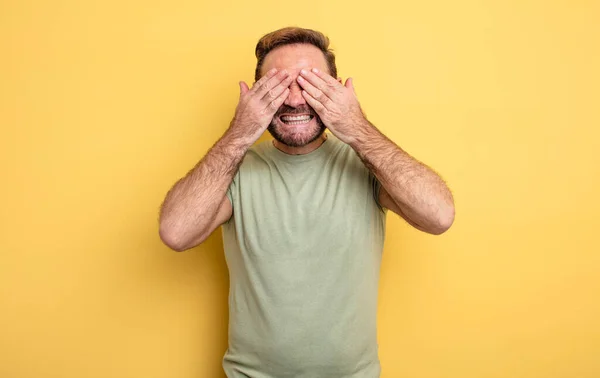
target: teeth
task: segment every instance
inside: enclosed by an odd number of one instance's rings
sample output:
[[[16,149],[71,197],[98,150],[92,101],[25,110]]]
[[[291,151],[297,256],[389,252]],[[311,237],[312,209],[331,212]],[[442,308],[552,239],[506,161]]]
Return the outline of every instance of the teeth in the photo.
[[[308,123],[308,121],[296,121],[292,122],[283,122],[287,125],[299,125]]]
[[[283,116],[282,115],[281,120],[285,122],[302,121],[306,121],[310,120],[311,116],[309,115],[303,115],[299,116]]]

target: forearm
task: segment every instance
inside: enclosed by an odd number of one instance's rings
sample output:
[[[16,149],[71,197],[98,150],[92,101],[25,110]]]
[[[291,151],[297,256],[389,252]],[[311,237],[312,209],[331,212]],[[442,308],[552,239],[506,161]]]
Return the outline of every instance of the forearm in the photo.
[[[405,217],[422,228],[433,233],[440,233],[450,227],[454,218],[454,206],[452,194],[440,176],[424,164],[416,160],[381,133],[375,126],[366,121],[357,127],[355,136],[350,144],[366,166],[378,179],[392,200],[399,208]]]
[[[239,130],[231,126],[201,160],[187,175],[179,180],[168,193],[161,207],[160,216],[160,224],[161,234],[168,235],[170,239],[175,239],[176,244],[184,244],[206,231],[216,216],[220,206],[245,154],[253,142]]]
[[[302,95],[310,106],[316,111],[327,128],[342,141],[350,145],[383,186],[383,192],[387,206],[421,229],[435,234],[443,232],[450,226],[454,218],[454,207],[451,193],[441,178],[428,167],[414,159],[382,134],[371,124],[365,118],[357,98],[351,77],[343,85],[331,76],[317,69],[302,70],[298,81],[303,89]]]

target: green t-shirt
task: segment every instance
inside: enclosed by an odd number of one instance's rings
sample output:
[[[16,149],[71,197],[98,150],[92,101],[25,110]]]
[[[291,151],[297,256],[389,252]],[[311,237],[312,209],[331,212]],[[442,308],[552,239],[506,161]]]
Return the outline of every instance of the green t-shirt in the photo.
[[[380,374],[376,328],[376,319],[379,273],[384,240],[386,211],[377,202],[380,184],[361,161],[353,149],[329,133],[328,138],[316,151],[303,155],[288,155],[274,147],[272,141],[262,142],[249,150],[227,193],[233,207],[233,217],[223,225],[224,250],[230,277],[229,310],[229,347],[223,359],[223,366],[228,378],[307,378],[328,377],[377,378]]]

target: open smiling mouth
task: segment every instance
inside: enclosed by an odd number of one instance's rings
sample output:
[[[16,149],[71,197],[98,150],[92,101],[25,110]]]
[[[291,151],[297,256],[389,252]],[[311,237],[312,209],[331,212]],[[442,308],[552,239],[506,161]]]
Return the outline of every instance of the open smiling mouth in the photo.
[[[279,117],[280,121],[285,124],[293,126],[305,124],[309,123],[314,117],[313,115],[284,115]]]

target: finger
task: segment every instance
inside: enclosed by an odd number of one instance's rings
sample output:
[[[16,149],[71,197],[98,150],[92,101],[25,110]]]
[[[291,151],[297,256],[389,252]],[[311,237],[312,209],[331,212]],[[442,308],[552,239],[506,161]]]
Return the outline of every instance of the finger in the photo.
[[[298,82],[301,87],[313,98],[322,104],[325,108],[329,108],[333,101],[319,89],[312,84],[301,76],[298,76]]]
[[[260,100],[263,96],[277,85],[283,81],[289,75],[286,69],[278,72],[273,76],[267,80],[260,84],[260,85],[256,90],[255,94]]]
[[[240,95],[243,95],[249,91],[249,88],[247,84],[243,81],[242,81],[240,82],[239,83],[240,91]]]
[[[278,78],[277,80],[278,75],[270,80],[274,86],[266,92],[262,98],[263,101],[267,104],[279,97],[287,87],[289,87],[293,79],[289,74],[281,81],[277,84]],[[261,93],[257,92],[257,96]],[[270,87],[270,84],[265,85]]]
[[[307,70],[301,70],[299,77],[303,77],[307,81],[315,87],[324,93],[330,98],[335,97],[336,91],[336,87],[330,84],[318,76],[314,73]]]
[[[353,80],[352,78],[348,78],[345,83],[345,87],[352,90],[353,91],[354,91]]]
[[[278,69],[274,68],[269,71],[262,77],[256,82],[254,84],[250,90],[253,93],[257,91],[262,85],[264,83],[274,76],[276,74],[277,70]]]
[[[302,94],[308,104],[323,118],[322,116],[326,109],[321,102],[320,102],[310,95],[307,91],[303,90]]]
[[[274,114],[280,107],[288,97],[290,92],[289,88],[286,87],[282,93],[275,99],[268,104],[270,105],[266,108],[269,110]]]
[[[327,83],[335,87],[339,82],[334,78],[330,75],[316,68],[312,68],[312,72]]]

